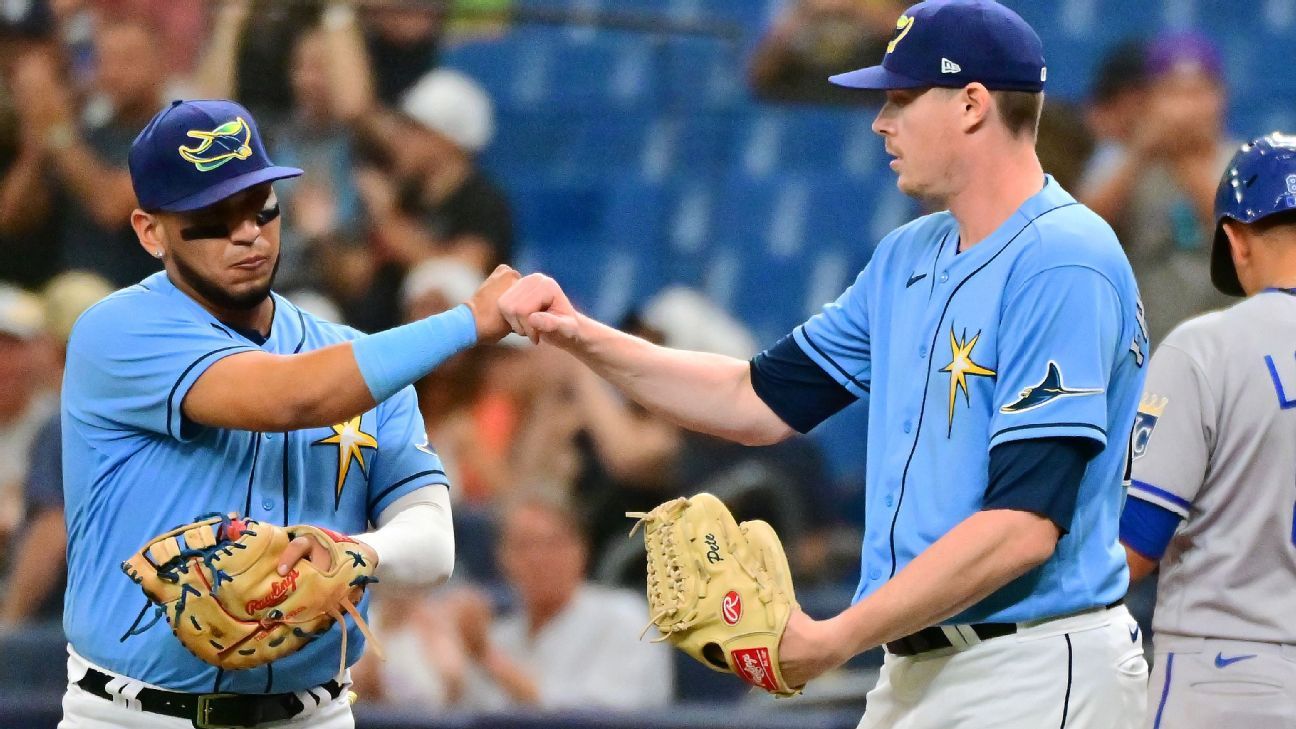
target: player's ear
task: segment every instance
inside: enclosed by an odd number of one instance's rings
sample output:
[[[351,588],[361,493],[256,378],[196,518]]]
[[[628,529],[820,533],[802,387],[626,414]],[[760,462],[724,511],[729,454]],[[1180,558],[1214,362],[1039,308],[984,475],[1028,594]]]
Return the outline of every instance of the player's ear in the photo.
[[[162,222],[157,216],[140,209],[135,209],[131,216],[131,223],[140,244],[150,256],[161,259],[165,256],[166,247],[165,238],[161,229]]]
[[[990,115],[994,102],[991,92],[983,84],[975,82],[966,86],[959,92],[957,101],[961,106],[961,116],[963,131],[969,133],[981,127]]]
[[[1253,256],[1253,244],[1252,237],[1244,225],[1230,219],[1224,219],[1222,223],[1223,231],[1229,243],[1230,251],[1236,266],[1248,264]]]
[[[1255,256],[1255,248],[1256,240],[1253,231],[1246,225],[1230,219],[1225,219],[1222,223],[1222,229],[1229,243],[1230,252],[1238,278],[1244,282],[1251,278],[1250,274],[1256,265]]]

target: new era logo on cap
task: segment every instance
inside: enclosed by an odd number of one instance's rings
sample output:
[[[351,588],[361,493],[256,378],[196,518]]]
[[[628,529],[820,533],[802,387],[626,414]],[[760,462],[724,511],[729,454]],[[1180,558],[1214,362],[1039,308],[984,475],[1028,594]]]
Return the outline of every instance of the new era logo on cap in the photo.
[[[962,68],[956,63],[946,58],[941,57],[941,73],[946,74],[956,74],[961,72]]]

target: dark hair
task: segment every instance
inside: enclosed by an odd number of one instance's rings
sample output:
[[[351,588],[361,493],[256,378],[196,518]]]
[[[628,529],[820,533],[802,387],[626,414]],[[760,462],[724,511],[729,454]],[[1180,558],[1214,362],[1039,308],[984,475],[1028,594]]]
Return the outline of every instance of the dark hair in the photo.
[[[1028,133],[1032,138],[1038,135],[1039,124],[1043,108],[1044,92],[1014,91],[997,90],[990,93],[995,99],[1000,118],[1011,134],[1016,138]]]
[[[1097,68],[1091,89],[1091,98],[1096,103],[1105,103],[1126,92],[1143,88],[1148,83],[1147,66],[1147,50],[1145,42],[1139,39],[1130,39],[1117,44],[1104,55]]]

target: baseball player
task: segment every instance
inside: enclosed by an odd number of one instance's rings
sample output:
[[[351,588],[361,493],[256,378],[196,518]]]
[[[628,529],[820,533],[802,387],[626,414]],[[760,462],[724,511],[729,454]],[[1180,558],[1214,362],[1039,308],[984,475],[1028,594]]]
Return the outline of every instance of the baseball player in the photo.
[[[379,563],[377,574],[420,583],[446,578],[454,561],[446,476],[426,437],[411,383],[474,341],[493,341],[507,331],[494,300],[518,275],[501,266],[464,307],[371,336],[319,320],[271,291],[279,255],[280,212],[272,182],[299,175],[300,170],[272,165],[248,110],[229,101],[176,102],[158,113],[133,142],[128,162],[139,206],[130,219],[142,247],[166,269],[104,299],[79,318],[69,341],[62,407],[69,572],[64,625],[69,642],[69,684],[64,700],[63,729],[118,727],[290,726],[351,727],[347,672],[338,673],[341,631],[331,630],[290,656],[255,669],[223,672],[191,656],[161,621],[149,628],[133,620],[149,603],[118,565],[153,536],[208,512],[238,512],[260,521],[313,524],[358,537],[364,556]],[[300,559],[319,559],[324,550],[309,537],[296,539],[277,568],[283,576]],[[360,658],[363,635],[350,624],[347,665]]]
[[[1118,534],[1129,433],[1141,389],[1146,345],[1135,281],[1113,231],[1041,170],[1034,142],[1046,71],[1039,37],[1017,14],[986,0],[934,0],[913,5],[900,18],[882,64],[832,78],[838,85],[886,90],[887,98],[872,127],[884,138],[901,189],[945,211],[918,219],[885,236],[856,282],[835,302],[749,363],[720,356],[669,350],[625,335],[576,312],[554,280],[533,273],[500,297],[500,308],[515,330],[567,349],[643,405],[687,427],[751,444],[771,443],[812,428],[857,398],[869,402],[867,498],[861,579],[852,607],[824,622],[795,613],[782,639],[781,664],[788,683],[798,685],[874,646],[886,645],[887,657],[860,727],[1037,729],[1044,727],[1122,729],[1142,725],[1147,667],[1124,599],[1128,576]]]
[[[1155,665],[1149,685],[1147,726],[1156,729],[1212,728],[1289,729],[1296,726],[1296,573],[1296,354],[1296,137],[1274,133],[1240,147],[1218,186],[1215,204],[1217,224],[1211,259],[1211,280],[1221,293],[1250,297],[1228,309],[1190,319],[1171,332],[1152,357],[1145,391],[1132,434],[1133,478],[1121,522],[1121,538],[1126,546],[1132,579],[1139,579],[1161,566],[1154,620]]]

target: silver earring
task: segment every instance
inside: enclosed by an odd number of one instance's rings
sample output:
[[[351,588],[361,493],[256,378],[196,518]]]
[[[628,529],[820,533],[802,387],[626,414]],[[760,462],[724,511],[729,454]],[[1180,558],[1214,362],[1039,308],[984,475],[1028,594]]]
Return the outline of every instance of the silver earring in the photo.
[[[164,255],[162,251],[155,251],[153,254],[155,257],[161,259]]]

